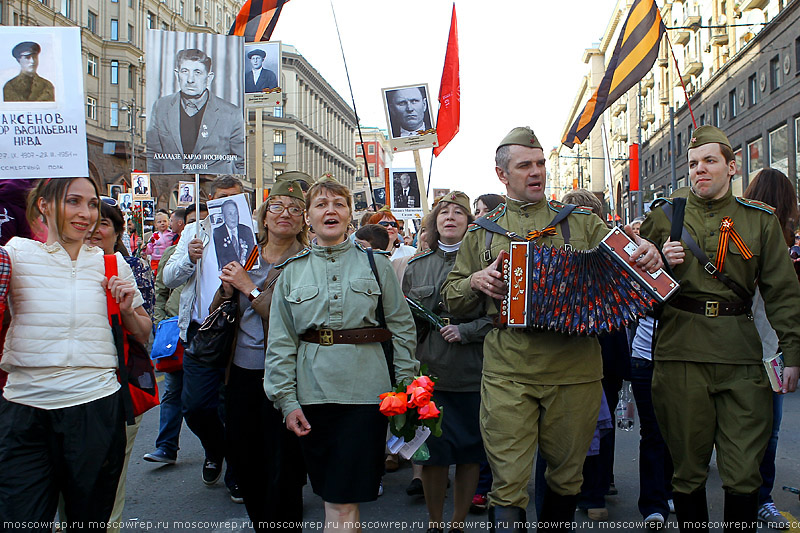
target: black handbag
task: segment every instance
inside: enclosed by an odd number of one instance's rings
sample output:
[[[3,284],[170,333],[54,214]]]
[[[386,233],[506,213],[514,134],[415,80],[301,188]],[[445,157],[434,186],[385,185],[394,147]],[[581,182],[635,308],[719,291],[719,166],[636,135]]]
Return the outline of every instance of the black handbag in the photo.
[[[192,339],[184,353],[184,357],[190,357],[204,366],[215,368],[226,368],[238,325],[239,319],[238,291],[234,291],[234,295],[231,299],[223,301],[214,311],[209,314]]]

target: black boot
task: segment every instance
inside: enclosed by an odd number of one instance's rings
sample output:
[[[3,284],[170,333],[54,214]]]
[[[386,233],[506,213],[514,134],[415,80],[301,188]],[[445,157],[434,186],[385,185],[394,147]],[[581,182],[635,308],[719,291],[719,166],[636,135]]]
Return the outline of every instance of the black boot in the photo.
[[[758,497],[758,492],[747,494],[738,494],[726,491],[724,499],[724,532],[750,532],[754,533],[757,529]]]
[[[521,508],[512,506],[490,506],[488,510],[488,516],[490,524],[490,533],[527,533],[526,520],[526,510]]]
[[[703,487],[689,494],[674,492],[673,500],[680,533],[695,533],[708,532],[708,511],[705,487]]]
[[[578,495],[560,495],[555,493],[548,485],[545,491],[541,515],[538,522],[538,529],[553,532],[571,532],[573,524]]]

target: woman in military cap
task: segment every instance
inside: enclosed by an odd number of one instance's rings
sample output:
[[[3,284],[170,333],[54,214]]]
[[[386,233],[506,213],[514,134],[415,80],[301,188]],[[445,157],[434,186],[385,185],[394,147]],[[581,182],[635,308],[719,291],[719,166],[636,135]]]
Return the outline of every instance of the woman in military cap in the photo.
[[[234,468],[247,511],[256,531],[266,531],[264,524],[275,521],[300,523],[302,519],[302,490],[306,475],[296,436],[285,428],[280,414],[266,395],[263,387],[266,341],[269,337],[269,315],[274,285],[281,272],[278,266],[308,246],[304,196],[298,182],[279,177],[266,200],[254,214],[258,225],[259,267],[246,272],[239,262],[233,261],[223,267],[220,276],[222,283],[211,305],[211,309],[218,307],[224,299],[238,298],[240,316],[236,338],[230,353],[226,394],[226,432],[228,460]]]
[[[427,441],[431,457],[423,463],[422,480],[429,517],[429,532],[438,533],[444,530],[443,513],[449,466],[455,463],[454,502],[453,515],[449,526],[451,531],[461,531],[478,483],[480,462],[486,460],[479,428],[480,388],[484,337],[493,327],[482,306],[457,319],[446,310],[440,294],[441,287],[454,265],[459,247],[470,223],[474,220],[467,195],[461,192],[451,192],[444,196],[434,208],[429,218],[425,234],[430,249],[414,256],[410,261],[403,280],[404,292],[447,321],[448,325],[441,328],[432,327],[428,324],[418,324],[420,342],[415,355],[438,380],[436,384],[436,401],[445,414],[441,437],[431,437]]]
[[[289,259],[276,283],[270,315],[270,337],[267,345],[265,387],[268,396],[280,409],[287,425],[298,437],[314,493],[324,499],[327,529],[342,531],[360,531],[358,503],[376,500],[383,468],[387,420],[379,411],[379,395],[390,390],[390,372],[401,383],[412,378],[416,369],[413,353],[416,337],[413,319],[386,254],[381,252],[374,253],[375,271],[371,267],[366,250],[350,241],[345,233],[352,216],[352,198],[348,189],[331,177],[324,176],[311,187],[306,195],[307,221],[317,235],[310,248]],[[389,368],[380,342],[392,339],[393,368]],[[379,308],[385,313],[385,325],[378,318]]]

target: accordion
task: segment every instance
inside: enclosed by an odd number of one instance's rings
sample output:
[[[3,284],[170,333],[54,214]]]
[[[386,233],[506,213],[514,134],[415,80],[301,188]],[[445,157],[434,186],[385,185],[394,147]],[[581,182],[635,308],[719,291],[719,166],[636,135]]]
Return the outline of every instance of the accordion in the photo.
[[[637,246],[620,228],[614,228],[593,250],[577,251],[537,244],[535,241],[512,242],[509,253],[502,252],[501,266],[504,281],[509,289],[501,304],[500,323],[510,328],[543,329],[573,335],[594,335],[622,329],[643,316],[668,299],[679,290],[679,283],[661,269],[652,274],[629,262]]]

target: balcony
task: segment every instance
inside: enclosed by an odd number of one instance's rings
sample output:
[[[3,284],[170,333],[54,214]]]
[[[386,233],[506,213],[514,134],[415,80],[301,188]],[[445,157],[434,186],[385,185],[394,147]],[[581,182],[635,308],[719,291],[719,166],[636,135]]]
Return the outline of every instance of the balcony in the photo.
[[[653,112],[645,111],[642,115],[642,121],[644,125],[650,124],[655,122],[655,115]]]
[[[742,0],[739,7],[742,12],[755,9],[762,9],[769,4],[769,0]]]
[[[729,38],[728,33],[726,29],[718,28],[713,30],[710,40],[711,44],[715,46],[723,46],[729,44]]]
[[[628,137],[627,131],[623,129],[615,129],[612,133],[611,138],[612,136],[612,140],[617,141],[623,141],[623,142],[627,141]]]
[[[612,105],[611,110],[611,116],[617,116],[621,113],[627,109],[627,99],[622,99],[617,101]]]
[[[669,105],[670,101],[670,94],[669,90],[664,90],[662,89],[659,93],[659,103],[663,105]]]
[[[654,87],[654,76],[652,72],[643,78],[643,88],[645,88],[649,89]]]
[[[691,39],[692,32],[687,29],[682,29],[676,31],[672,40],[676,44],[682,45],[686,45]]]
[[[669,58],[665,55],[663,56],[659,56],[657,59],[657,66],[662,67],[667,67],[669,62]]]
[[[685,76],[698,76],[703,70],[703,63],[695,57],[691,56],[688,57],[684,68],[684,72]]]
[[[687,16],[684,21],[684,26],[689,27],[693,31],[699,30],[702,23],[700,15],[694,15],[692,16]]]

